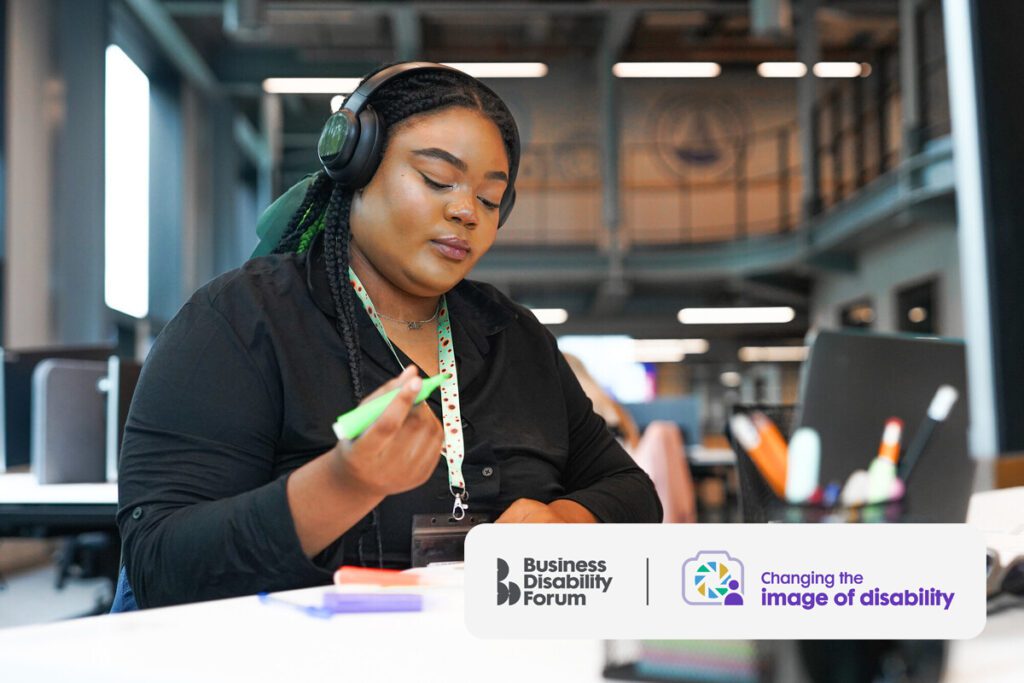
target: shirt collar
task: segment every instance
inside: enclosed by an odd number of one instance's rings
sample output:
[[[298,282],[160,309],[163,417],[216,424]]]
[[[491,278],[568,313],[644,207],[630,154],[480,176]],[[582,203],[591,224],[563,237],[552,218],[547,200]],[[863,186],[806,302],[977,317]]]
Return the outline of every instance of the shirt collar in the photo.
[[[460,373],[467,361],[472,365],[488,353],[490,346],[487,338],[506,328],[518,315],[514,309],[480,284],[470,280],[461,280],[446,296],[453,332],[456,354],[460,361]],[[306,254],[306,269],[307,285],[314,301],[324,314],[333,319],[337,317],[334,307],[323,249],[323,232],[314,237]],[[360,346],[367,353],[386,364],[393,365],[395,361],[363,308],[357,302],[356,313],[359,329]],[[472,349],[464,342],[472,340]]]

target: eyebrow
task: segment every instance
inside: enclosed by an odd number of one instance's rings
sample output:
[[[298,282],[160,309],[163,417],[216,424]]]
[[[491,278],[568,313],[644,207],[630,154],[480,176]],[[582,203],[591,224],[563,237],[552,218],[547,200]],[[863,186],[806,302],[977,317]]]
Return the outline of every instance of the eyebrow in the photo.
[[[435,158],[446,162],[463,172],[467,171],[468,167],[465,162],[444,149],[436,148],[415,149],[412,153],[416,155],[431,158]],[[490,171],[485,174],[485,178],[500,180],[508,182],[508,175],[502,171]]]

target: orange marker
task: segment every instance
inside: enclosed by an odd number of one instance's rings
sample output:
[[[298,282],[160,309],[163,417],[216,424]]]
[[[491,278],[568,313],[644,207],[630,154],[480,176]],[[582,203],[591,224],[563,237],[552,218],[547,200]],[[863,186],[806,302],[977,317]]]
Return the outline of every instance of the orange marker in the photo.
[[[338,585],[355,584],[385,586],[414,586],[423,583],[421,577],[401,570],[389,569],[368,568],[353,566],[342,566],[334,574],[334,583]]]
[[[730,425],[734,436],[755,464],[769,486],[779,498],[785,498],[785,491],[787,467],[787,448],[785,442],[777,428],[771,420],[761,413],[754,412],[750,417],[739,412],[730,418]]]
[[[882,439],[877,456],[879,458],[883,458],[889,461],[895,465],[899,462],[900,448],[900,444],[903,427],[903,421],[898,418],[891,418],[886,421]]]
[[[882,439],[877,456],[870,465],[868,471],[869,478],[868,487],[868,503],[874,503],[888,501],[893,489],[893,482],[896,478],[896,466],[899,459],[903,422],[898,418],[891,418],[886,421]]]

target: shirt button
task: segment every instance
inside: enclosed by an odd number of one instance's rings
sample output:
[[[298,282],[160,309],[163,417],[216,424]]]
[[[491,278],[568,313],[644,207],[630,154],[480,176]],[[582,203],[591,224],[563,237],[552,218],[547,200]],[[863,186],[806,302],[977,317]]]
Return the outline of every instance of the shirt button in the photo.
[[[131,513],[132,519],[137,520],[141,518],[143,514],[143,511],[141,507],[136,507]]]
[[[482,470],[482,475],[485,477],[489,477],[493,475],[493,468],[489,467],[484,467]]]

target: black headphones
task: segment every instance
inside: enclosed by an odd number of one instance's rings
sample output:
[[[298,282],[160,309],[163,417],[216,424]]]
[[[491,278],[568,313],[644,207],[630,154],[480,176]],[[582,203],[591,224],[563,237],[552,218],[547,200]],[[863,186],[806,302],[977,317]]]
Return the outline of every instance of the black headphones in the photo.
[[[318,144],[318,155],[325,171],[334,182],[354,190],[365,186],[376,172],[381,156],[384,124],[368,100],[378,88],[399,75],[415,71],[446,71],[465,74],[454,68],[430,62],[406,62],[383,69],[364,81],[345,101],[343,107],[329,118],[321,133]],[[509,181],[499,206],[499,228],[505,223],[514,205],[516,196],[514,184],[517,176],[520,155],[518,132],[513,124],[515,139],[509,162]],[[498,98],[493,91],[477,80],[480,87]]]

